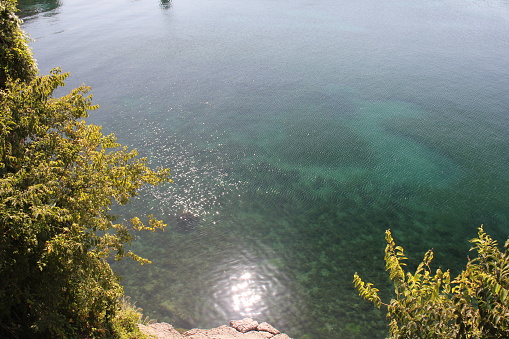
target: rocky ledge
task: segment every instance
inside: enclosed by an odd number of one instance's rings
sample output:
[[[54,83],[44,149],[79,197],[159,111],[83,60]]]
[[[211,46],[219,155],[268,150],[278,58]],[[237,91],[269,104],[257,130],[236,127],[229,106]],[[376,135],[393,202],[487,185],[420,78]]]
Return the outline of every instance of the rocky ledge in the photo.
[[[153,336],[158,339],[269,339],[292,339],[287,335],[282,333],[269,324],[264,322],[260,323],[249,318],[244,318],[246,319],[230,321],[230,326],[225,325],[211,329],[194,329],[181,333],[174,329],[172,325],[165,323],[159,323],[147,325],[138,324],[141,331],[145,333]]]

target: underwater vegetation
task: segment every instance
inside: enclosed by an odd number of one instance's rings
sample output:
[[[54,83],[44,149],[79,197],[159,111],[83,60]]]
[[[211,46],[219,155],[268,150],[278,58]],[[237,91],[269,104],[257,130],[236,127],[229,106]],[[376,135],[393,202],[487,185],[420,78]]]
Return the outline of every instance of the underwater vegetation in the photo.
[[[431,247],[435,250],[436,266],[451,268],[451,274],[458,274],[467,261],[468,241],[474,234],[466,225],[486,223],[496,240],[504,236],[507,210],[503,203],[507,193],[501,189],[490,189],[496,182],[504,188],[505,177],[498,171],[504,158],[491,159],[491,165],[482,164],[477,168],[467,155],[470,145],[459,142],[439,142],[441,134],[445,133],[442,119],[432,119],[434,113],[415,104],[364,102],[365,111],[346,118],[335,116],[292,120],[281,117],[267,125],[253,118],[247,126],[240,122],[218,137],[219,147],[213,148],[203,135],[211,135],[216,126],[206,127],[192,135],[181,139],[175,158],[186,160],[175,164],[176,187],[146,191],[130,206],[130,214],[144,207],[144,201],[163,201],[163,206],[171,206],[173,196],[184,202],[193,200],[193,194],[205,192],[201,209],[183,207],[181,216],[165,207],[169,227],[163,234],[142,236],[133,246],[136,251],[153,260],[154,264],[129,271],[123,281],[126,291],[150,316],[184,328],[218,326],[231,318],[250,316],[276,324],[295,338],[383,338],[388,334],[383,312],[360,300],[350,281],[356,271],[368,280],[380,281],[381,297],[389,299],[391,287],[383,269],[383,231],[389,228],[403,242],[414,262]],[[384,146],[401,145],[395,160],[415,159],[416,151],[425,158],[416,166],[417,174],[385,158]],[[239,284],[246,284],[253,300],[242,307],[232,290]],[[159,146],[157,136],[148,143],[151,149],[164,148],[164,139]],[[245,272],[251,272],[251,279],[243,283]],[[115,266],[121,273],[126,270],[120,262]],[[268,139],[271,129],[282,131]],[[214,177],[221,174],[221,185]],[[179,175],[185,185],[178,185]],[[251,139],[242,138],[246,132]]]

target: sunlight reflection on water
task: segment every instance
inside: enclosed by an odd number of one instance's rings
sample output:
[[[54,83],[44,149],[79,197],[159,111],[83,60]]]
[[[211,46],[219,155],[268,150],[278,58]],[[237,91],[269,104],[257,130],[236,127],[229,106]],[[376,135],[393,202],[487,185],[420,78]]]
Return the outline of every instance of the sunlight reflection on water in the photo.
[[[224,319],[237,319],[248,317],[255,319],[273,319],[284,318],[291,314],[295,316],[299,313],[295,297],[290,287],[291,283],[289,277],[282,273],[278,267],[270,262],[270,251],[261,250],[259,254],[248,251],[241,251],[237,257],[230,257],[217,266],[223,269],[218,269],[208,280],[212,282],[210,289],[214,311],[219,312]],[[284,320],[279,319],[279,324],[283,325]],[[286,316],[282,310],[286,308]]]
[[[244,316],[254,317],[260,314],[259,310],[260,308],[257,304],[262,301],[262,296],[259,292],[254,280],[252,279],[252,275],[250,272],[246,272],[237,278],[232,276],[232,280],[237,280],[234,284],[231,289],[233,302],[232,305],[234,310]]]

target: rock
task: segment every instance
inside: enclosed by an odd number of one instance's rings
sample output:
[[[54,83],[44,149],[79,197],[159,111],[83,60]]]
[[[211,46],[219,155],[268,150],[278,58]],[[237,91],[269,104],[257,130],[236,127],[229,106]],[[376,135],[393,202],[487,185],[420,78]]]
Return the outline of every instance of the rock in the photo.
[[[270,339],[291,339],[288,335],[284,334],[279,334],[277,335],[276,335]]]
[[[263,339],[272,338],[273,336],[273,335],[267,332],[250,331],[240,335],[242,336],[238,337],[244,339]],[[266,334],[270,335],[270,337],[267,337]],[[264,332],[265,334],[265,335],[263,334]]]
[[[194,213],[184,211],[175,215],[175,220],[174,222],[176,227],[175,229],[180,232],[183,233],[189,233],[194,230],[198,228],[200,220],[199,216],[192,214]]]
[[[156,323],[154,324],[146,325],[138,324],[139,329],[144,333],[151,335],[158,339],[182,339],[184,338],[179,332],[174,329],[172,325],[165,323]]]
[[[185,336],[186,339],[207,339],[211,338],[204,334],[196,333],[198,334],[194,334],[189,336]]]
[[[186,332],[182,335],[186,338],[198,339],[198,338],[202,339],[198,336],[205,336],[206,339],[211,337],[215,338],[218,336],[230,336],[230,337],[238,335],[240,333],[235,329],[225,325],[219,327],[211,329],[193,329]],[[193,336],[197,336],[196,338]]]
[[[230,326],[238,331],[242,333],[245,333],[249,331],[256,330],[258,326],[258,322],[250,318],[245,318],[242,320],[238,320],[230,321]]]
[[[281,332],[269,324],[265,322],[261,322],[257,327],[257,331],[263,331],[268,332],[274,335],[280,334]]]
[[[245,334],[253,333],[257,333],[259,338],[267,339],[275,337],[274,336],[274,334],[268,332],[262,331],[252,331]]]
[[[231,321],[229,326],[224,325],[216,328],[208,329],[192,329],[181,334],[170,325],[166,323],[160,323],[148,325],[138,324],[141,331],[158,339],[291,339],[288,335],[280,333],[277,329],[266,323],[259,323],[249,318],[241,320]]]

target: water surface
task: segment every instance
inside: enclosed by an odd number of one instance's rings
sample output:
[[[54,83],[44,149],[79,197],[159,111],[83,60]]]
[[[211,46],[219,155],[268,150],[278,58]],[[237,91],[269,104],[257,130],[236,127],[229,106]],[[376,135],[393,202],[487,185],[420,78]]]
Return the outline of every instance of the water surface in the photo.
[[[121,219],[153,212],[170,224],[165,233],[141,234],[132,249],[155,262],[143,267],[127,261],[113,265],[124,277],[125,290],[149,316],[182,328],[218,326],[246,316],[271,323],[295,338],[383,338],[386,334],[385,315],[357,296],[351,281],[355,271],[385,290],[384,298],[391,298],[383,261],[384,231],[391,227],[397,242],[406,248],[414,264],[430,248],[436,249],[435,264],[457,272],[466,261],[469,247],[467,240],[475,236],[477,227],[484,222],[487,232],[502,240],[509,234],[508,179],[509,2],[502,0],[382,1],[194,0],[187,1],[115,0],[100,3],[81,0],[24,1],[25,28],[35,40],[32,45],[42,73],[58,66],[73,73],[68,86],[92,85],[95,103],[102,105],[89,119],[150,158],[151,166],[171,166],[175,183],[158,188],[148,187],[127,208],[116,211]]]

